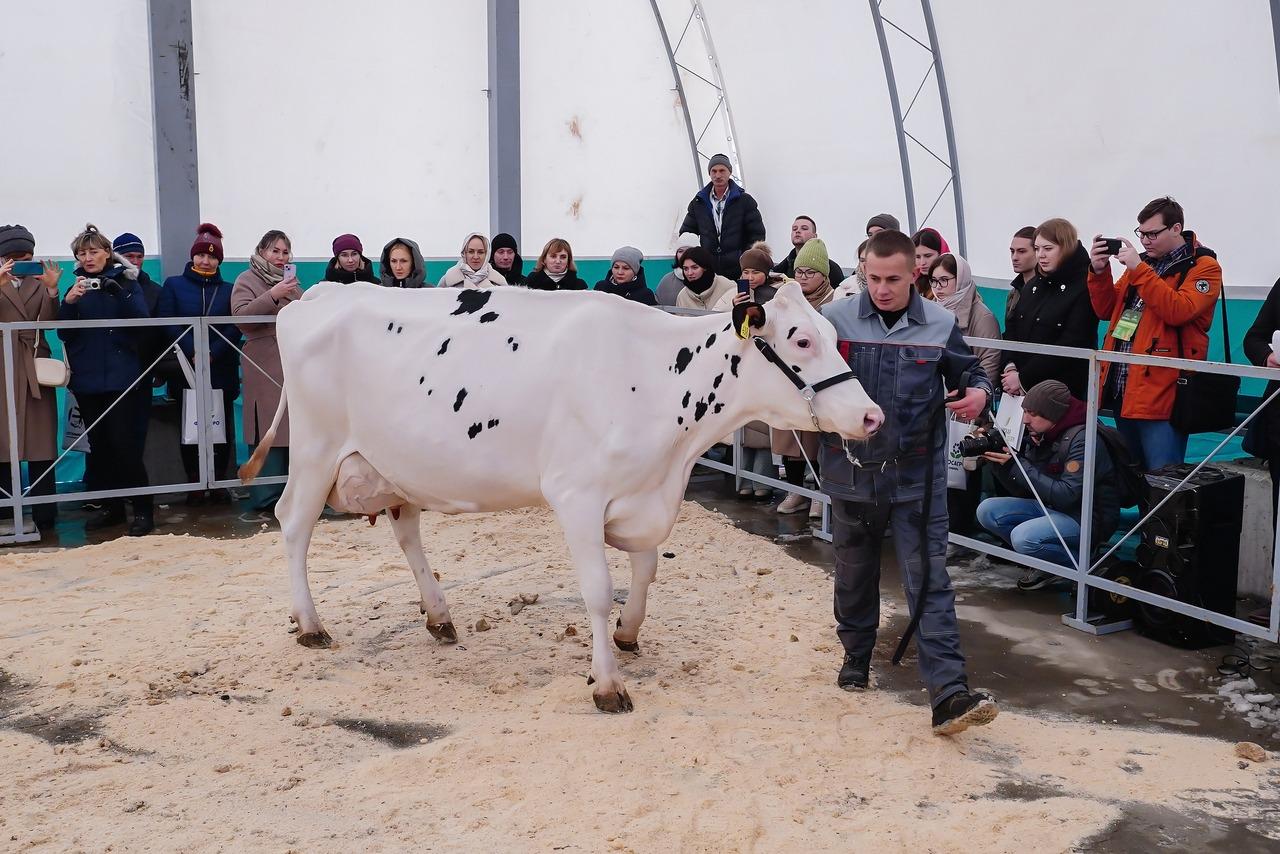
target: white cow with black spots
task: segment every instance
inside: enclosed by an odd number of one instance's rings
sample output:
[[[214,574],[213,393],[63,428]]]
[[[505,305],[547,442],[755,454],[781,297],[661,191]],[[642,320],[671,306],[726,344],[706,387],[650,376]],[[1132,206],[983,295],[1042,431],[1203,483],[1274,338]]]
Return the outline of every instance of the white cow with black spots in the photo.
[[[769,361],[758,345],[737,335],[728,313],[682,318],[607,294],[518,290],[403,290],[322,282],[279,313],[277,331],[286,389],[270,429],[240,473],[246,483],[258,473],[285,409],[291,410],[290,477],[276,509],[285,541],[298,642],[311,648],[330,645],[308,587],[306,556],[314,525],[326,503],[339,510],[371,515],[386,511],[420,589],[428,629],[439,641],[457,641],[448,606],[424,554],[420,533],[421,509],[458,514],[549,504],[562,526],[580,581],[592,626],[594,702],[604,712],[630,711],[632,706],[607,637],[613,590],[605,556],[606,545],[630,553],[633,584],[612,638],[622,650],[635,650],[658,551],[672,529],[695,461],[724,435],[754,419],[782,428],[816,428],[860,440],[878,427],[884,416],[853,378],[805,396],[791,378],[812,384],[847,373],[832,325],[811,308],[795,283],[785,285],[765,308],[750,309],[750,333],[771,345],[781,364]]]

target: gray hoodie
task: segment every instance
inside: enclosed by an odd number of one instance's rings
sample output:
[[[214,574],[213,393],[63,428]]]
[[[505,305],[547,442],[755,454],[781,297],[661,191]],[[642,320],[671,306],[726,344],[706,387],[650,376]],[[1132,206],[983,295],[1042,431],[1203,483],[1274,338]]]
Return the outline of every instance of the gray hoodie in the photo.
[[[380,258],[380,282],[382,286],[391,287],[410,288],[433,287],[432,283],[426,282],[425,277],[425,263],[417,243],[407,238],[397,237],[387,243],[383,248]],[[392,277],[389,259],[389,255],[392,248],[397,243],[403,244],[410,249],[413,262],[413,270],[408,278],[403,280],[398,280]]]

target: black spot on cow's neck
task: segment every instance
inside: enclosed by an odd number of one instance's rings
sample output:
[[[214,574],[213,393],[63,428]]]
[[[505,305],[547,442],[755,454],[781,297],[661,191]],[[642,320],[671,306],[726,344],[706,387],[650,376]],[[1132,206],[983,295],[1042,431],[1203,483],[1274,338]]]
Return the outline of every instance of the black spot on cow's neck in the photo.
[[[738,378],[738,369],[741,359],[740,355],[733,355],[730,360],[730,369],[733,376]]]
[[[724,403],[716,403],[714,407],[714,414],[719,414],[722,410],[724,406]]]
[[[473,439],[480,433],[483,428],[482,424],[477,422],[472,424],[467,431],[469,439]]]
[[[713,388],[719,388],[720,385],[723,379],[723,373],[716,375],[713,381]]]
[[[425,376],[420,376],[419,383],[421,386],[425,381]]]
[[[682,402],[682,407],[687,408],[690,402],[691,396],[691,391],[686,391],[683,397]]]
[[[437,352],[437,356],[445,354],[447,350],[450,343],[451,339],[447,338],[442,342]]]
[[[798,374],[800,372],[800,368],[798,366],[792,365],[790,366],[791,370]]]
[[[480,323],[487,323],[495,321],[499,318],[499,314],[495,312],[487,312],[480,317]]]
[[[677,354],[674,369],[677,374],[683,373],[690,363],[693,357],[693,352],[686,347],[682,347]]]
[[[401,334],[403,330],[403,326],[398,326],[395,331],[396,331],[396,334]]]
[[[636,387],[632,385],[631,390],[632,392],[636,392]]]
[[[789,330],[786,337],[789,341],[797,331],[797,327],[793,326]]]
[[[695,410],[694,421],[700,421],[702,417],[707,413],[708,405],[704,400],[698,400],[695,405]]]
[[[683,425],[684,421],[684,417],[682,416],[678,416],[677,419],[677,424],[679,425]]]
[[[491,419],[487,422],[487,426],[490,430],[495,427],[500,423],[499,419]]]
[[[508,345],[511,347],[512,353],[519,349],[519,342],[515,341],[514,337],[509,337],[507,340]]]
[[[716,340],[717,336],[714,332],[708,336],[704,346],[709,349],[713,346]]]
[[[432,389],[428,389],[427,394],[428,396],[432,395],[433,391]]]
[[[453,409],[455,412],[459,411],[468,393],[466,389],[464,387],[458,391],[455,401],[453,405]]]
[[[464,289],[459,291],[457,299],[458,307],[450,314],[454,316],[475,313],[486,305],[492,295],[491,290],[482,290]]]
[[[388,323],[386,331],[391,332],[394,326],[394,321],[392,321]]]
[[[716,398],[715,392],[711,392],[708,397],[707,400],[708,403],[714,403]]]
[[[695,354],[700,353],[702,349],[701,345],[698,345],[695,349]]]

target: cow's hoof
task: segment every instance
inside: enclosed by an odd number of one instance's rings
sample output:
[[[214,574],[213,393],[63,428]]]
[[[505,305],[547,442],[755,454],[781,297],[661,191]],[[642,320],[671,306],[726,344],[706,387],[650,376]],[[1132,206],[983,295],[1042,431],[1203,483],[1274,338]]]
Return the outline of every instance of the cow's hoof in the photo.
[[[625,688],[621,688],[615,691],[604,693],[593,694],[593,699],[597,709],[603,712],[612,714],[617,713],[628,713],[634,710],[633,704]]]
[[[452,621],[438,624],[427,624],[427,628],[430,633],[435,639],[444,643],[457,643],[458,639],[456,631]]]
[[[639,648],[638,639],[628,641],[619,637],[619,633],[622,628],[622,622],[620,616],[616,623],[616,630],[613,637],[616,646],[622,651],[634,653],[639,653]]]
[[[299,633],[296,638],[297,642],[302,646],[313,649],[329,649],[332,645],[332,637],[322,628],[319,632]]]

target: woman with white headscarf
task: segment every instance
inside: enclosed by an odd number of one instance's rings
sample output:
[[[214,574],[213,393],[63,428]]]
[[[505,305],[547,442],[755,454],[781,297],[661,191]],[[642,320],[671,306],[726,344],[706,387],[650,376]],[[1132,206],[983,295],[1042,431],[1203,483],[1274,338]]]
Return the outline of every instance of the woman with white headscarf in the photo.
[[[489,247],[487,238],[479,233],[471,233],[464,242],[458,263],[447,271],[440,281],[438,287],[479,288],[506,285],[506,279],[492,267],[489,261]]]

